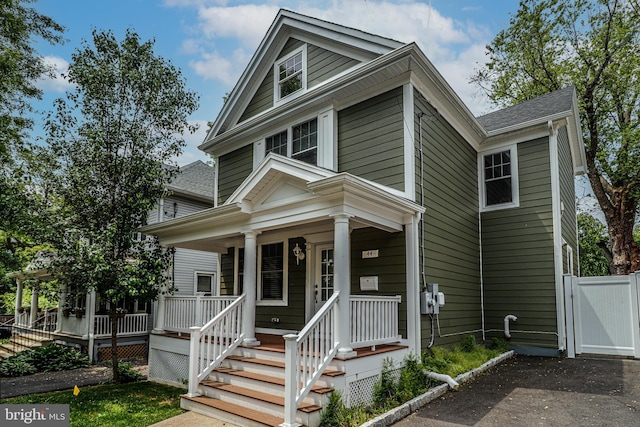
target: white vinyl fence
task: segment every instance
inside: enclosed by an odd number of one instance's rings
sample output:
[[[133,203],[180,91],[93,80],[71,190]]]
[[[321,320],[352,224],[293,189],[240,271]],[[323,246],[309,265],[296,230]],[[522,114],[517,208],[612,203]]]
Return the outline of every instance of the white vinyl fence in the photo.
[[[567,329],[567,348],[569,357],[584,353],[640,357],[640,327],[639,312],[640,292],[638,285],[640,278],[640,273],[635,273],[628,276],[580,277],[564,276]]]

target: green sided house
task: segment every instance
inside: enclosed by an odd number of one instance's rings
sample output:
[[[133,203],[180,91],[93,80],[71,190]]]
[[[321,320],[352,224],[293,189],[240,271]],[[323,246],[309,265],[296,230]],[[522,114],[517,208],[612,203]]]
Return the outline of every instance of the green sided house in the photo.
[[[480,340],[509,335],[512,347],[526,353],[560,355],[565,349],[562,274],[576,271],[577,237],[574,176],[584,171],[585,162],[574,88],[570,87],[479,118],[472,114],[415,43],[407,44],[281,9],[200,147],[217,159],[214,208],[142,228],[144,233],[157,235],[165,245],[220,254],[215,296],[201,297],[191,306],[170,295],[160,299],[150,340],[149,377],[160,382],[189,385],[182,406],[242,425],[317,425],[327,391],[340,390],[349,405],[369,402],[385,357],[400,362],[408,353],[421,353],[432,345],[452,345],[471,333]]]

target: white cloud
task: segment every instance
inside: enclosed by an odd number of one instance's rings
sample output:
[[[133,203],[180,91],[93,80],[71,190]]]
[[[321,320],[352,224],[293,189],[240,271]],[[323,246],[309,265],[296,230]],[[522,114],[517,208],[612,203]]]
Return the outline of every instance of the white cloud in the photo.
[[[228,7],[204,7],[200,8],[198,14],[201,21],[199,25],[202,32],[207,38],[229,38],[236,39],[244,48],[254,50],[262,39],[276,15],[279,7],[271,5],[262,5],[249,4],[245,5]]]
[[[204,140],[208,128],[206,120],[190,120],[189,123],[193,125],[199,125],[198,130],[192,134],[187,133],[183,134],[186,145],[182,154],[174,159],[179,165],[183,166],[198,160],[205,162],[209,161],[210,157],[197,148]]]
[[[203,53],[200,60],[196,60],[190,61],[189,65],[193,68],[195,72],[206,80],[218,80],[230,87],[234,85],[248,61],[247,51],[241,49],[236,49],[230,57],[226,57],[215,51],[211,53]]]
[[[69,63],[62,58],[54,56],[44,56],[43,60],[46,65],[51,67],[54,77],[52,78],[48,76],[41,78],[36,82],[36,86],[43,91],[64,92],[74,86],[65,78],[63,76],[68,70]]]

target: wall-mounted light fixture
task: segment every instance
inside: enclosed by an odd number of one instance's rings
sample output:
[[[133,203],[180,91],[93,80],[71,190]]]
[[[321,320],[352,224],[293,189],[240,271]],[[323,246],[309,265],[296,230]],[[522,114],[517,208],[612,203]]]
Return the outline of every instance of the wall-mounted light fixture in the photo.
[[[296,262],[298,266],[300,261],[305,259],[305,255],[303,251],[299,246],[297,242],[295,246],[293,249],[293,253],[296,258]]]

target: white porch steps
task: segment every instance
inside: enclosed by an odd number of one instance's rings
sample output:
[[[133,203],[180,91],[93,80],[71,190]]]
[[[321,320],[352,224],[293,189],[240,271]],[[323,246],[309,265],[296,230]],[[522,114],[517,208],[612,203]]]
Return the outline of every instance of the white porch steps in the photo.
[[[9,343],[0,345],[0,360],[3,360],[25,350],[49,345],[53,343],[52,339],[28,333],[19,332],[21,333],[15,333],[11,338]]]
[[[214,370],[209,379],[201,382],[197,390],[202,396],[194,397],[182,396],[181,407],[241,426],[275,427],[283,423],[284,401],[284,353],[280,351],[252,348],[238,348],[233,356],[228,357],[220,368]],[[322,409],[328,398],[329,393],[333,391],[333,378],[344,375],[342,371],[334,369],[328,369],[299,407],[296,416],[297,422],[310,427],[315,427],[319,425]]]

